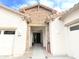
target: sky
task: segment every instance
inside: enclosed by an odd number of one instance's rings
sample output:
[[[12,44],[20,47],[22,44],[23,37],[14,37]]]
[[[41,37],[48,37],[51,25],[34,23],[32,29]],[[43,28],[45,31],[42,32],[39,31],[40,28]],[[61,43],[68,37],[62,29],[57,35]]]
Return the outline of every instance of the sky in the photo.
[[[38,0],[40,3],[41,4],[42,4],[49,7],[53,9],[55,9],[59,11],[63,11],[67,10],[72,7],[73,7],[75,3],[76,5],[79,1],[79,0]],[[37,4],[38,3],[37,0],[4,0],[0,0],[0,4],[3,4],[13,9],[19,10],[20,8],[30,6],[34,4]]]

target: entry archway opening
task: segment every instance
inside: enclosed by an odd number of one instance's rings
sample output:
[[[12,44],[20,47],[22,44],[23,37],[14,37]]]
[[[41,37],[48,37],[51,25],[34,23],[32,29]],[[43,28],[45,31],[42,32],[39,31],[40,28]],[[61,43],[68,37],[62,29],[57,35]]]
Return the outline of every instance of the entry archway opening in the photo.
[[[45,27],[41,26],[33,26],[32,28],[31,26],[32,38],[32,47],[36,45],[41,45],[43,48],[44,44],[44,39],[45,41],[44,36],[44,31]]]
[[[29,39],[28,41],[29,45],[29,48],[38,48],[39,47],[45,49],[46,51],[50,51],[50,43],[48,43],[49,40],[48,33],[49,35],[48,28],[47,26],[30,26],[29,29],[28,33],[29,31],[28,35]]]

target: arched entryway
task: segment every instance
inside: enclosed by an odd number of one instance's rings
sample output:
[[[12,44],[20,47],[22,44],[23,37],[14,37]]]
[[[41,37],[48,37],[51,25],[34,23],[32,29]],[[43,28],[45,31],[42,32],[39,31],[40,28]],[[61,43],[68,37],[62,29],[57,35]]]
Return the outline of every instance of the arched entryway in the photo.
[[[50,52],[47,50],[50,50],[50,45],[48,41],[51,41],[49,39],[49,35],[48,26],[29,26],[28,29],[29,27],[28,34],[28,42],[27,40],[28,44],[26,45],[30,46],[27,48],[31,48],[35,46],[36,45],[40,44],[42,48],[43,48],[47,51]]]
[[[39,44],[43,47],[46,48],[47,38],[44,37],[48,37],[46,35],[45,26],[31,26],[31,37],[32,43],[31,41],[32,44],[32,48],[35,44]]]

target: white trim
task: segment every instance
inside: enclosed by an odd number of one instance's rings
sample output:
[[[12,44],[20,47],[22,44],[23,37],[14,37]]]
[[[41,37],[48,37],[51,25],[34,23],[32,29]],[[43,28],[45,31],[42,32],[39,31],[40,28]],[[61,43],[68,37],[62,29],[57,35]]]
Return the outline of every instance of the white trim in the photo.
[[[71,25],[79,23],[79,18],[76,19],[70,22],[65,24],[65,26],[71,26]]]

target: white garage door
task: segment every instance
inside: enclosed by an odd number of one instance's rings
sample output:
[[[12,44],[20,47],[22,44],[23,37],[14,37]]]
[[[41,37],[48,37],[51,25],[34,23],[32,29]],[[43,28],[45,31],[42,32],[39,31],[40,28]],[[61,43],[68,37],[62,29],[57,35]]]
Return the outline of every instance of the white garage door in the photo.
[[[75,26],[70,27],[69,40],[68,39],[69,43],[70,47],[69,46],[70,50],[71,51],[69,51],[72,56],[76,56],[79,55],[79,25],[75,25]]]
[[[15,38],[15,31],[13,30],[1,30],[0,33],[0,55],[12,55],[13,48],[14,44],[13,46],[13,41]]]

